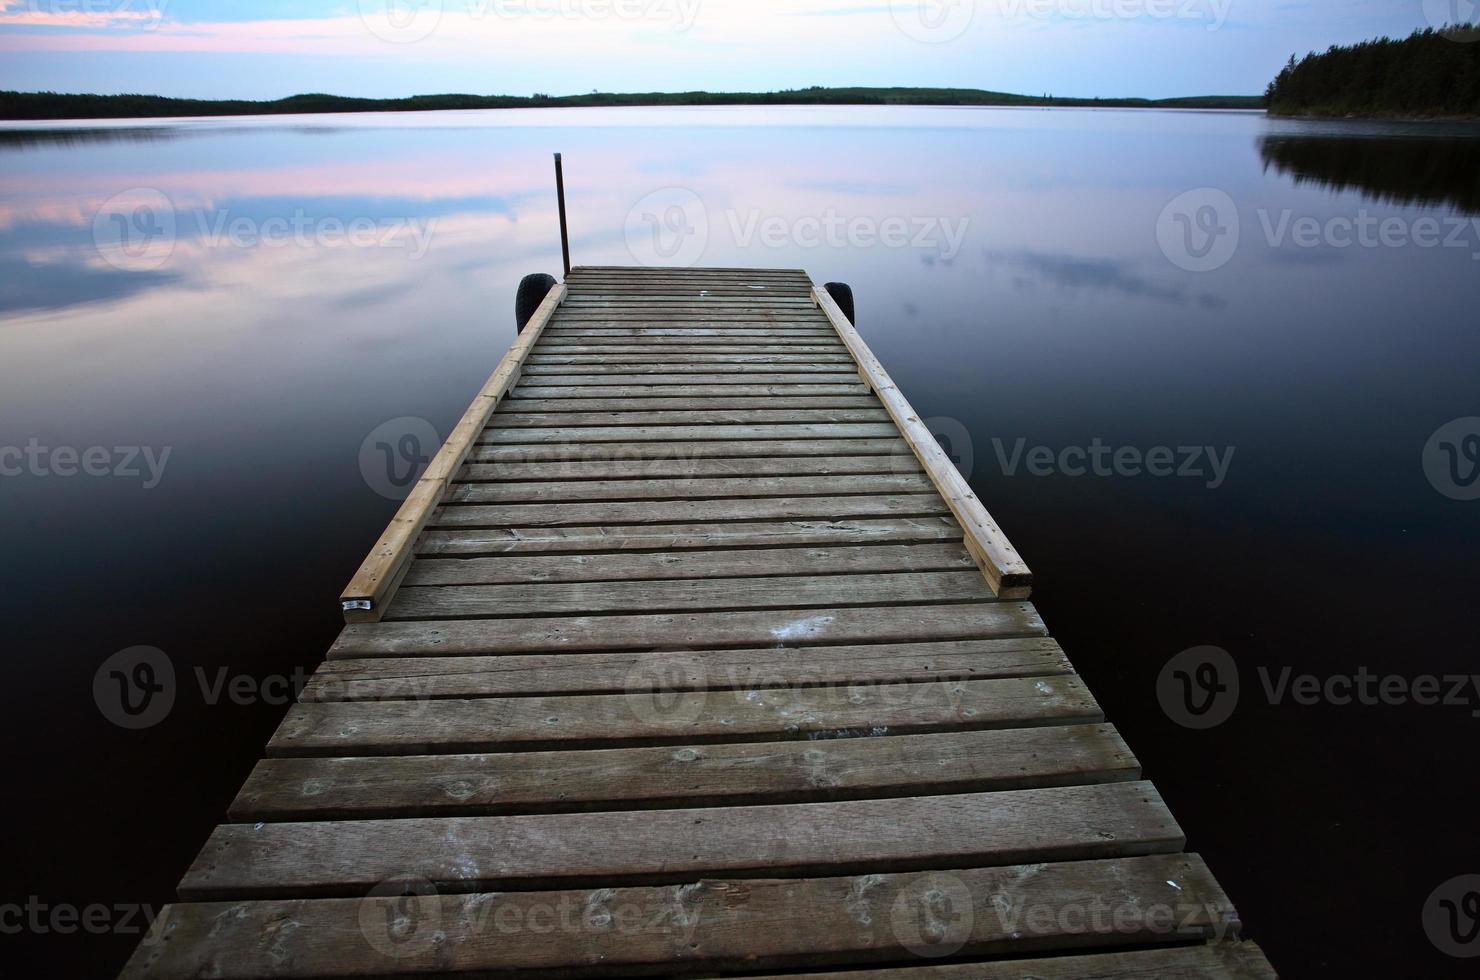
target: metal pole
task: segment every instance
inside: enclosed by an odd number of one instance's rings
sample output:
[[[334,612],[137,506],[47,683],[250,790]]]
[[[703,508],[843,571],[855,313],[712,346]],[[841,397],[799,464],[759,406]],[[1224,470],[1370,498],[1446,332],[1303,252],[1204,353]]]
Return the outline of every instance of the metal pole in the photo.
[[[567,224],[562,159],[560,152],[554,154],[561,239],[565,278],[569,277],[571,270],[570,251]]]

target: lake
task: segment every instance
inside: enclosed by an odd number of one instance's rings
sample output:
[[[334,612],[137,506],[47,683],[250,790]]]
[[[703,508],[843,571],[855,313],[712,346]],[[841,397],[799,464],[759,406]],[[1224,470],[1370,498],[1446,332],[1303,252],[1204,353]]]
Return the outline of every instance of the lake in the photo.
[[[1445,681],[1476,673],[1474,557],[1480,550],[1480,131],[1458,125],[1268,120],[1259,112],[860,108],[558,110],[63,123],[0,128],[0,515],[5,551],[8,882],[0,901],[39,907],[109,905],[103,930],[31,929],[27,950],[54,975],[111,974],[139,939],[116,906],[162,906],[281,720],[291,685],[317,664],[340,626],[337,595],[397,506],[364,449],[385,423],[447,432],[514,337],[513,299],[521,275],[561,270],[550,152],[563,152],[575,263],[795,267],[854,287],[858,327],[1036,572],[1039,609],[1283,975],[1459,975],[1423,928],[1431,892],[1456,875],[1480,872],[1472,806],[1480,685]],[[140,644],[165,650],[177,675],[172,709],[163,718],[105,717],[93,681],[107,657]],[[1168,660],[1206,645],[1229,651],[1238,693],[1222,719],[1190,718],[1168,691]]]

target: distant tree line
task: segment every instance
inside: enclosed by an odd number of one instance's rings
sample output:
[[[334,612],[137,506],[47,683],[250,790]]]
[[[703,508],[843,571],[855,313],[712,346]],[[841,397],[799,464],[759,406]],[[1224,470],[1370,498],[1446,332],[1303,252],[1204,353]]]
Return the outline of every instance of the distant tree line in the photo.
[[[1298,61],[1293,57],[1266,91],[1269,112],[1282,115],[1459,117],[1480,115],[1480,31],[1473,27],[1454,27],[1420,31],[1403,40],[1384,38],[1310,54]]]
[[[759,93],[593,93],[569,96],[481,96],[460,94],[428,95],[397,99],[361,99],[322,94],[305,94],[274,101],[212,100],[179,99],[145,95],[97,95],[0,91],[0,119],[69,119],[186,116],[569,107],[749,105],[929,105],[1121,107],[1144,108],[1262,108],[1263,100],[1257,96],[1208,96],[1160,100],[1043,98],[971,89],[923,88],[811,88]]]

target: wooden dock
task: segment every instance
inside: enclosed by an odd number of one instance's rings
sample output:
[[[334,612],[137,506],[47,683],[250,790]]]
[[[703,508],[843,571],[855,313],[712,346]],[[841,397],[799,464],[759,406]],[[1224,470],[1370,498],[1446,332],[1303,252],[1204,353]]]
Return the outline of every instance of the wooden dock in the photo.
[[[827,292],[796,270],[586,268],[552,288],[344,593],[346,626],[158,921],[123,972],[130,977],[809,975],[837,978],[1273,977],[1258,947],[1238,940],[1238,915],[1072,667],[1028,601],[1031,573]]]

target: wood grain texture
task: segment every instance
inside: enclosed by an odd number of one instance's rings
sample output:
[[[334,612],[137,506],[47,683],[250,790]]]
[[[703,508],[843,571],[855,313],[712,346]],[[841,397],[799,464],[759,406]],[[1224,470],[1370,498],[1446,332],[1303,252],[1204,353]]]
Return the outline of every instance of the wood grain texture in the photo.
[[[833,409],[876,409],[881,406],[872,396],[865,394],[768,396],[764,395],[727,395],[721,393],[708,395],[672,396],[633,396],[625,398],[593,399],[543,398],[531,397],[507,400],[496,411],[492,421],[499,421],[504,415],[518,414],[673,411],[761,410],[766,411]]]
[[[729,521],[906,516],[935,516],[949,511],[937,494],[908,494],[825,497],[736,498],[721,500],[670,500],[635,502],[477,505],[471,504],[443,506],[432,515],[429,527],[486,528],[541,527],[580,525],[659,523],[698,523],[723,520]]]
[[[754,576],[758,577],[949,571],[975,568],[973,559],[960,543],[754,549],[552,555],[511,555],[492,558],[456,559],[425,558],[413,564],[402,587],[514,583],[609,582],[661,579],[692,580]]]
[[[531,483],[454,483],[443,497],[445,503],[478,504],[584,501],[694,500],[753,497],[840,496],[871,494],[926,493],[933,487],[923,473],[882,473],[859,475],[698,478],[669,480],[649,479]]]
[[[1141,769],[1111,725],[1080,725],[1063,727],[962,732],[805,742],[727,743],[586,751],[410,756],[267,759],[258,764],[230,808],[233,822],[388,819],[422,816],[480,815],[764,804],[985,792],[1139,779]]]
[[[586,582],[582,581],[475,585],[401,586],[381,620],[440,620],[613,613],[771,609],[997,601],[975,571],[954,570],[832,575],[774,576]]]
[[[642,385],[656,386],[744,384],[807,385],[848,383],[857,376],[848,365],[827,365],[805,366],[804,370],[790,371],[779,365],[765,371],[745,372],[710,371],[703,373],[622,371],[610,373],[560,374],[532,374],[524,378],[521,385],[538,397],[550,397],[542,389],[549,387]]]
[[[770,806],[477,817],[227,825],[217,827],[179,885],[181,899],[198,901],[304,897],[359,897],[386,880],[413,878],[428,881],[443,893],[550,888],[570,884],[592,887],[692,882],[697,877],[742,878],[762,870],[769,876],[861,874],[1146,855],[1180,850],[1185,838],[1152,786],[1144,781],[976,794]]]
[[[578,616],[474,621],[363,623],[346,625],[327,654],[332,659],[429,655],[450,656],[545,652],[739,648],[772,645],[778,647],[839,643],[918,641],[1042,636],[1048,633],[1035,609],[1026,602],[910,606],[906,616],[896,607],[770,610],[766,611],[585,617]]]
[[[535,974],[589,977],[813,968],[829,964],[902,964],[863,977],[932,977],[928,971],[953,970],[939,980],[1028,978],[1209,977],[1263,980],[1273,975],[1254,946],[1192,945],[1237,935],[1240,923],[1226,895],[1196,855],[1153,855],[1074,862],[804,879],[701,879],[668,886],[454,895],[415,894],[408,900],[388,887],[368,898],[172,905],[163,911],[155,942],[145,942],[125,969],[124,976],[153,978],[360,975],[407,976],[439,972],[509,977]],[[1157,949],[961,966],[919,966],[952,951],[962,958],[1005,957],[1118,946],[1170,947],[1161,960]],[[1156,911],[1127,914],[1120,929],[1067,913],[1090,908]],[[1205,973],[1179,971],[1188,962]]]
[[[895,542],[914,543],[962,540],[961,528],[948,516],[881,519],[764,521],[655,525],[597,525],[547,528],[429,529],[419,538],[418,556],[473,556],[524,553],[590,553],[773,546],[797,546]]]
[[[564,694],[624,694],[636,679],[659,678],[670,691],[792,688],[1046,676],[1073,673],[1058,642],[1046,637],[1015,638],[752,649],[443,657],[420,657],[325,661],[311,676],[299,699],[305,702],[360,700],[411,700]]]
[[[268,745],[269,756],[407,755],[515,751],[752,740],[830,739],[944,731],[1031,727],[1093,723],[1104,719],[1099,707],[1076,676],[1016,677],[903,684],[713,691],[673,691],[666,680],[643,665],[630,672],[624,694],[363,702],[358,700],[294,704]]]
[[[755,384],[751,378],[744,384],[698,384],[676,385],[635,384],[621,385],[568,385],[534,386],[524,390],[517,388],[510,394],[511,408],[518,408],[520,400],[644,398],[658,397],[673,398],[735,398],[750,397],[775,398],[779,402],[786,399],[822,395],[868,396],[868,390],[860,379],[850,377],[848,381],[813,384]]]
[[[823,456],[710,458],[601,459],[542,463],[509,462],[491,463],[469,462],[458,472],[456,483],[539,483],[619,481],[624,480],[677,480],[690,481],[723,477],[737,482],[779,477],[809,477],[872,474],[923,474],[912,455]]]
[[[638,410],[630,408],[614,411],[595,411],[589,411],[546,413],[527,411],[513,411],[497,414],[490,420],[492,426],[498,428],[681,425],[716,424],[732,425],[816,423],[880,423],[889,421],[887,414],[881,407],[869,406],[858,408],[809,408],[803,407],[761,409],[752,407],[725,410],[706,407],[678,410]]]
[[[804,974],[810,980],[1165,980],[1275,980],[1276,974],[1256,943],[1217,941],[1199,945],[1019,960],[923,966],[897,966],[874,969]],[[793,973],[758,976],[751,980],[778,980],[802,975]],[[1227,934],[1235,923],[1224,919],[1222,933]]]
[[[823,440],[801,439],[722,439],[699,441],[678,441],[563,443],[476,446],[469,452],[468,461],[481,463],[616,460],[689,460],[705,458],[838,457],[887,456],[904,461],[899,473],[912,471],[919,465],[904,442],[897,438],[839,438]]]

